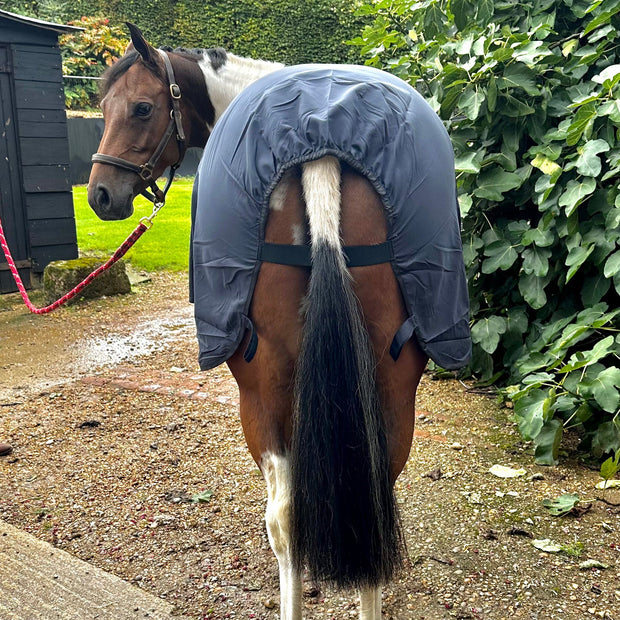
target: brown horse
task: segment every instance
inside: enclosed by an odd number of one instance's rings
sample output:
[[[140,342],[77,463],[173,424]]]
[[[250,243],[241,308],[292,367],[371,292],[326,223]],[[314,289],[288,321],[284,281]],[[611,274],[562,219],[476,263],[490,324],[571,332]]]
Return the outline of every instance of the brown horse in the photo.
[[[266,481],[268,497],[266,520],[270,543],[280,565],[281,619],[301,619],[301,571],[308,566],[313,577],[360,588],[360,617],[364,620],[379,620],[381,613],[380,588],[400,565],[403,544],[393,494],[393,484],[407,461],[413,436],[416,390],[428,358],[412,338],[406,341],[396,361],[389,354],[394,335],[408,318],[399,284],[390,263],[346,267],[342,246],[370,246],[385,243],[388,232],[384,204],[369,180],[345,163],[330,155],[289,168],[271,194],[269,214],[264,229],[264,242],[299,246],[309,239],[312,249],[312,267],[263,262],[256,280],[249,313],[259,344],[250,362],[243,355],[252,337],[250,331],[227,362],[239,386],[241,421],[249,449]],[[153,182],[170,166],[177,164],[187,147],[204,147],[214,126],[235,97],[257,79],[283,67],[277,64],[240,58],[219,50],[161,52],[148,44],[137,28],[131,26],[132,42],[122,59],[107,72],[102,89],[105,130],[88,184],[88,202],[101,219],[122,219],[132,215],[134,198],[150,186],[156,198],[164,198]]]

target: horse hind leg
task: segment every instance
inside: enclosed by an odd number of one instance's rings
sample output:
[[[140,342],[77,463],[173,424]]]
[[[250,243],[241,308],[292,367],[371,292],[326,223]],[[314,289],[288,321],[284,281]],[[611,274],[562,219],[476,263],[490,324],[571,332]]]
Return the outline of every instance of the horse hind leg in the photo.
[[[266,513],[266,523],[270,544],[278,561],[279,569],[281,606],[281,620],[301,620],[301,577],[293,564],[291,552],[290,519],[291,485],[289,459],[284,456],[268,453],[262,456],[261,468],[266,481],[268,497]]]
[[[360,620],[380,620],[381,616],[381,588],[377,587],[370,587],[368,588],[360,589]]]

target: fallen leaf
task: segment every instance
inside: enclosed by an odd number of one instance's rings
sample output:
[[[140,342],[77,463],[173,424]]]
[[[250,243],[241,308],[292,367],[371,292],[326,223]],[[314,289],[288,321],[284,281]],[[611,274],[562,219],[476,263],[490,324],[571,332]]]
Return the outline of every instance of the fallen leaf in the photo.
[[[563,551],[562,546],[554,542],[549,539],[534,539],[531,544],[537,549],[545,552],[552,553],[559,553]]]
[[[604,480],[600,482],[595,485],[597,489],[603,489],[620,488],[620,480],[618,479],[612,479],[610,480]]]
[[[587,560],[579,564],[579,570],[586,570],[594,568],[603,569],[608,569],[609,565],[603,563],[596,560]]]
[[[206,490],[204,491],[199,493],[192,496],[191,501],[195,503],[202,502],[209,502],[214,493],[210,490]]]
[[[502,478],[513,478],[523,476],[527,473],[525,469],[516,469],[496,464],[490,468],[489,472],[495,476]]]
[[[576,507],[580,500],[578,495],[574,494],[564,494],[551,500],[547,499],[542,501],[542,505],[554,516],[563,516],[567,514]]]

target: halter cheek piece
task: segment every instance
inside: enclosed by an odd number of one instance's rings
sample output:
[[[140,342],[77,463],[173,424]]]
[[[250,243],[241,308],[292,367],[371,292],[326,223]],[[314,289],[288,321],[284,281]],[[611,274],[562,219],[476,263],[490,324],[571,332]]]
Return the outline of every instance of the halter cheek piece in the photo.
[[[167,128],[158,145],[147,163],[139,165],[121,158],[101,153],[95,153],[92,157],[92,162],[112,165],[136,173],[151,188],[152,192],[145,190],[140,193],[155,204],[163,205],[167,192],[171,185],[175,174],[182,161],[186,151],[185,135],[182,124],[182,116],[180,107],[181,91],[175,79],[173,68],[167,53],[161,50],[157,50],[161,55],[166,69],[172,106],[170,113],[170,121]],[[159,188],[153,175],[153,171],[171,138],[176,133],[179,157],[176,163],[170,167],[169,177],[163,190]]]

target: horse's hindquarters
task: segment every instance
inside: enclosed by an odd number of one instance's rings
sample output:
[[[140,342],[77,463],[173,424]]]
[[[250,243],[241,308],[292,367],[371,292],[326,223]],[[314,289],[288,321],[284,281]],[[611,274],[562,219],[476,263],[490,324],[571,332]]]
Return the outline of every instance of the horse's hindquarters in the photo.
[[[398,359],[394,361],[390,355],[390,348],[394,336],[407,317],[406,308],[390,262],[378,265],[350,268],[354,290],[362,308],[365,324],[370,336],[376,360],[376,379],[383,412],[388,440],[392,481],[396,479],[404,467],[410,450],[414,427],[414,409],[416,390],[428,359],[412,340],[404,346]],[[344,245],[364,245],[379,244],[386,240],[388,228],[384,208],[379,197],[366,178],[346,168],[343,172],[341,226]]]

